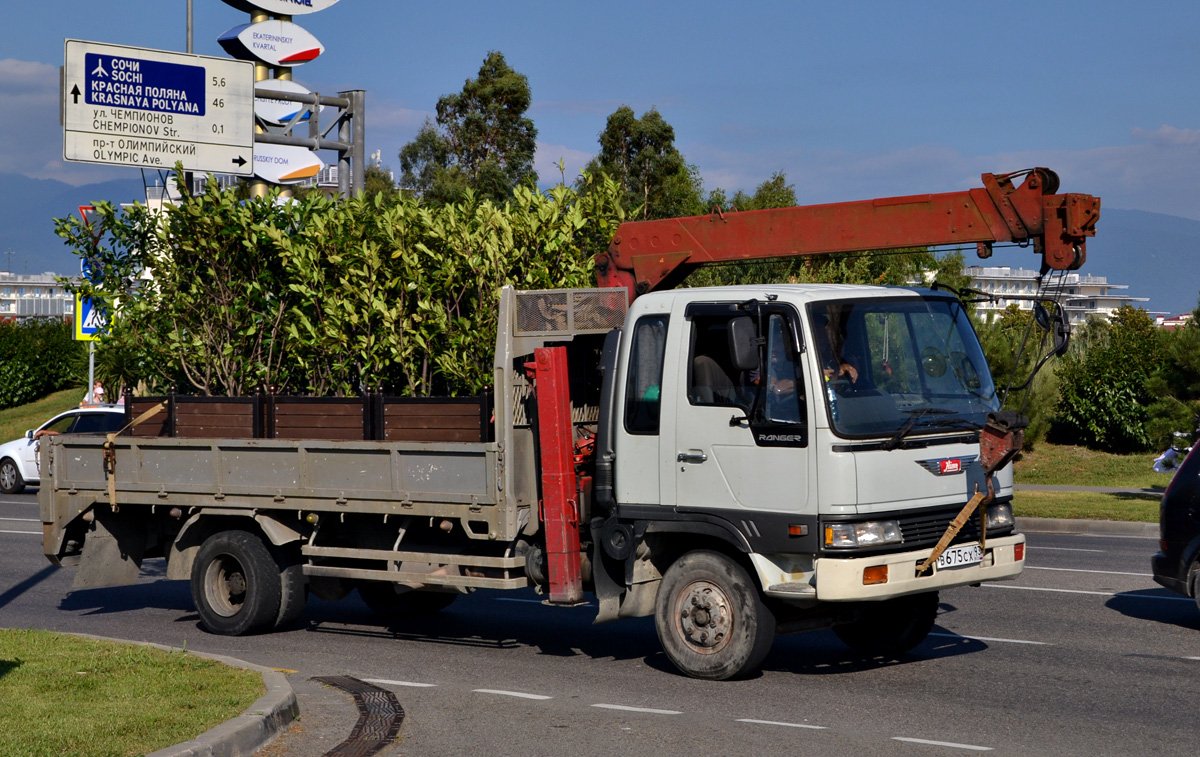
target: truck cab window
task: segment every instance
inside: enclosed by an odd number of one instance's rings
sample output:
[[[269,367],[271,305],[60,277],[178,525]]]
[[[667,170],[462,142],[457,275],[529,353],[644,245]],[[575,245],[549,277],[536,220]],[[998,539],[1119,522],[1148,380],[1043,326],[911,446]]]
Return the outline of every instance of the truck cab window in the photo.
[[[728,325],[731,316],[692,316],[692,341],[689,355],[688,398],[693,406],[741,407],[744,411],[750,407],[754,390],[750,372],[735,370],[730,354]]]
[[[657,435],[659,430],[663,368],[668,319],[668,315],[651,315],[640,318],[634,327],[626,386],[625,410],[625,426],[628,434]]]
[[[791,334],[784,315],[776,313],[769,316],[767,332],[767,358],[764,373],[765,378],[764,413],[766,421],[774,423],[801,423],[804,419],[804,396],[802,375]]]

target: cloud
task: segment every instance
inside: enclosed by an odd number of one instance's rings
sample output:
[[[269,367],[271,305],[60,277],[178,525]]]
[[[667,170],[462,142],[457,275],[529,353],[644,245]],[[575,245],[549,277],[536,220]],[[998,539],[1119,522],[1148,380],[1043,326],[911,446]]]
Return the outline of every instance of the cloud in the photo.
[[[1082,149],[1033,150],[970,155],[944,145],[925,145],[889,151],[856,153],[844,151],[751,149],[739,150],[703,144],[688,145],[685,150],[688,160],[697,164],[707,187],[751,191],[776,171],[785,170],[789,182],[794,184],[801,205],[929,192],[954,191],[981,186],[980,175],[985,172],[1000,173],[1036,166],[1048,166],[1061,176],[1061,191],[1100,195],[1106,207],[1150,211],[1200,220],[1200,186],[1195,180],[1194,166],[1200,165],[1200,131],[1164,125],[1156,129],[1132,127],[1128,144]]]
[[[572,184],[579,175],[579,171],[592,159],[593,153],[583,151],[560,145],[552,145],[539,142],[536,148],[534,163],[534,167],[539,176],[540,184],[545,185],[553,184],[565,178],[567,184]],[[561,172],[559,165],[560,160],[564,163]]]

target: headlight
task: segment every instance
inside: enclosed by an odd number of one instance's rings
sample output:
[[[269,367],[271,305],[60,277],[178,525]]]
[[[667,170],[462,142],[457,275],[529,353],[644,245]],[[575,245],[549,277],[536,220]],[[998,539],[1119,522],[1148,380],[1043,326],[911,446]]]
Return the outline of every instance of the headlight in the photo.
[[[993,529],[1013,526],[1014,522],[1011,505],[1007,503],[989,506],[987,510],[987,519],[986,524],[988,529]]]
[[[825,524],[824,533],[824,542],[826,547],[841,548],[859,548],[901,543],[902,537],[898,521],[890,520],[888,521],[873,521],[858,523],[833,523]]]

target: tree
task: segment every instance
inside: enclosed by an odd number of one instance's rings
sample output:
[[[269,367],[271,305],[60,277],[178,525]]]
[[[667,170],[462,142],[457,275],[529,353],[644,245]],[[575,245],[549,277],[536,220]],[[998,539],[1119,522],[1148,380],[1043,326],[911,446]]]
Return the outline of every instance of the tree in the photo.
[[[364,173],[364,195],[372,198],[377,195],[382,195],[384,201],[390,201],[395,199],[399,192],[391,172],[387,167],[376,164],[367,164]]]
[[[630,107],[623,105],[607,118],[605,129],[599,135],[600,152],[584,169],[589,173],[605,173],[616,181],[622,192],[627,209],[639,208],[637,215],[644,219],[694,215],[703,211],[700,196],[701,185],[698,169],[687,163],[674,144],[675,131],[653,107],[639,119]]]
[[[500,204],[509,199],[515,187],[536,185],[537,175],[533,168],[537,131],[532,120],[524,115],[531,104],[531,93],[527,77],[510,68],[501,52],[493,51],[487,55],[475,79],[466,80],[462,92],[439,97],[436,109],[436,125],[427,120],[414,140],[403,147],[399,154],[403,187],[417,192],[428,201],[446,203],[461,201],[469,188],[478,196]]]
[[[711,191],[705,203],[706,211],[715,208],[741,211],[746,210],[756,210],[789,207],[797,205],[797,199],[794,185],[787,183],[786,172],[779,170],[757,187],[753,195],[748,196],[740,189],[732,197],[727,199],[726,192],[719,187]]]
[[[1157,369],[1160,335],[1145,310],[1123,305],[1113,316],[1111,324],[1102,330],[1092,325],[1085,341],[1086,346],[1068,353],[1059,368],[1060,390],[1055,433],[1076,443],[1117,452],[1130,452],[1148,449],[1151,443],[1147,423],[1149,407],[1155,400],[1147,381]]]
[[[1162,345],[1161,363],[1149,379],[1147,385],[1149,392],[1158,399],[1150,406],[1147,429],[1156,450],[1172,445],[1183,448],[1200,441],[1196,436],[1200,429],[1200,305],[1192,312],[1192,319],[1176,330],[1162,332],[1160,337]]]

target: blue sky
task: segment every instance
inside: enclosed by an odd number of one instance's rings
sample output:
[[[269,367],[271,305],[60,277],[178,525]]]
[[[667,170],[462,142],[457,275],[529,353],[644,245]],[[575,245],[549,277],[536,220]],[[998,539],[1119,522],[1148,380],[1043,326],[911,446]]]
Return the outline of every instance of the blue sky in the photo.
[[[545,184],[557,178],[556,160],[564,159],[569,181],[592,154],[607,115],[624,103],[640,113],[654,105],[675,128],[678,147],[699,169],[707,188],[749,189],[783,169],[803,204],[978,187],[980,174],[1046,165],[1061,173],[1063,190],[1101,195],[1106,206],[1166,213],[1200,220],[1200,96],[1200,3],[1194,2],[838,2],[608,2],[602,3],[341,1],[327,11],[295,18],[327,46],[322,58],[295,69],[295,78],[313,90],[366,89],[368,153],[380,150],[384,163],[398,169],[397,151],[433,112],[438,96],[459,90],[492,49],[530,79],[539,143],[537,167]],[[57,90],[65,37],[180,51],[185,46],[185,0],[29,0],[7,4],[0,40],[0,112],[4,113],[0,171],[81,183],[136,175],[136,169],[62,163]],[[195,53],[223,56],[216,36],[249,17],[218,0],[195,0]]]

